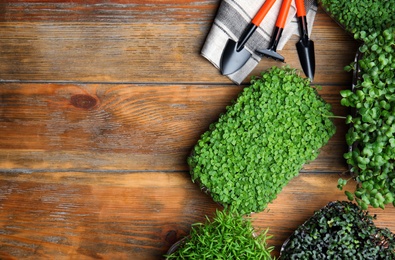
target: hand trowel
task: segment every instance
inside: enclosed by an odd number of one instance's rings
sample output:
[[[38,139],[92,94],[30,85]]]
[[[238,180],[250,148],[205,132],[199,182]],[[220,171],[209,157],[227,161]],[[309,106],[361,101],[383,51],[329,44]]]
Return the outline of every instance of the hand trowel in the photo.
[[[267,0],[262,6],[253,19],[243,32],[241,36],[237,42],[232,39],[228,40],[221,57],[220,64],[220,70],[223,75],[228,75],[233,73],[239,70],[248,60],[252,55],[245,47],[246,42],[250,39],[251,36],[259,26],[262,21],[276,0]]]

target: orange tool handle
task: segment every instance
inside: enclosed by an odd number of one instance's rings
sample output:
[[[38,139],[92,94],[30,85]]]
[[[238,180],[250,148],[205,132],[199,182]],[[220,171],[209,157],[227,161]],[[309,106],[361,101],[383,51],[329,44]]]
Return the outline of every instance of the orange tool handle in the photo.
[[[297,16],[300,17],[306,16],[306,12],[304,2],[304,0],[295,0],[297,11]]]
[[[254,17],[252,21],[253,24],[257,26],[259,26],[262,21],[266,15],[273,5],[276,0],[266,0],[264,4],[262,6],[258,12]]]
[[[276,27],[280,28],[284,28],[287,18],[288,14],[291,4],[292,0],[283,0],[279,13],[276,23]]]

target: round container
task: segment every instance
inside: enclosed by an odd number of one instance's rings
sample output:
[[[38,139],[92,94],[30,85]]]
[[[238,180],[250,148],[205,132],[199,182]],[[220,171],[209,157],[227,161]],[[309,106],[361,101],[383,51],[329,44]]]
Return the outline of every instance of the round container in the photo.
[[[172,245],[168,250],[166,254],[169,255],[170,255],[177,251],[180,246],[184,243],[185,243],[188,238],[188,237],[189,236],[185,237],[179,240]]]

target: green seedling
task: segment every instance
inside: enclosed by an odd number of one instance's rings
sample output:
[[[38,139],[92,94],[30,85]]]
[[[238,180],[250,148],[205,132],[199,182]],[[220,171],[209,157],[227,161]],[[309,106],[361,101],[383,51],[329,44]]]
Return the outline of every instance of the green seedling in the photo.
[[[259,234],[255,233],[252,223],[252,219],[248,217],[244,217],[228,210],[222,211],[217,210],[213,219],[211,220],[207,217],[206,223],[199,223],[193,224],[190,234],[182,244],[172,253],[166,256],[166,259],[258,259],[263,260],[274,259],[271,255],[273,247],[267,245],[267,240],[271,238],[267,234],[267,229]]]

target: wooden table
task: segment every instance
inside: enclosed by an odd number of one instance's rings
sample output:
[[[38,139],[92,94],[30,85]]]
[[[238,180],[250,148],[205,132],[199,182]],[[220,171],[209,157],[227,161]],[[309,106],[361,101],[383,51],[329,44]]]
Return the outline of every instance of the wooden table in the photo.
[[[0,6],[0,259],[159,259],[175,241],[188,234],[192,223],[203,221],[206,215],[212,216],[218,206],[194,184],[190,181],[186,159],[194,144],[248,83],[248,79],[240,86],[233,84],[199,54],[219,4],[220,0],[105,0],[101,1],[63,0],[3,0]],[[348,170],[342,155],[347,150],[344,138],[347,127],[342,119],[336,119],[337,133],[323,149],[317,160],[305,166],[300,175],[290,182],[267,211],[254,215],[257,229],[269,229],[273,237],[269,243],[275,246],[277,255],[283,241],[316,210],[333,200],[346,200],[344,193],[336,188],[337,178]],[[349,112],[340,105],[339,91],[350,87],[351,74],[344,72],[343,67],[352,61],[358,44],[319,8],[311,38],[316,44],[316,72],[315,83],[324,87],[319,93],[331,104],[336,115],[344,115]],[[392,206],[384,210],[370,209],[378,215],[377,225],[395,230],[394,211]],[[298,37],[294,36],[281,52],[291,67],[300,68],[294,45]],[[257,75],[264,70],[279,63],[264,59],[251,75]],[[353,182],[347,188],[353,189]]]

